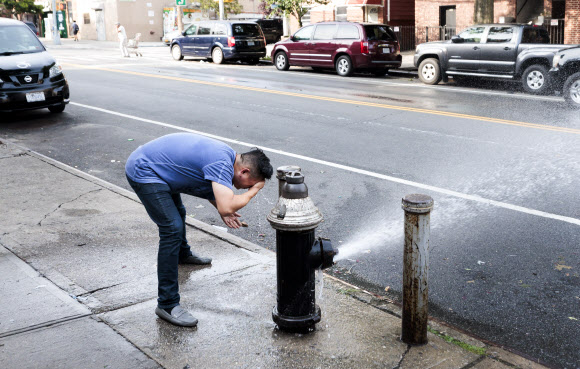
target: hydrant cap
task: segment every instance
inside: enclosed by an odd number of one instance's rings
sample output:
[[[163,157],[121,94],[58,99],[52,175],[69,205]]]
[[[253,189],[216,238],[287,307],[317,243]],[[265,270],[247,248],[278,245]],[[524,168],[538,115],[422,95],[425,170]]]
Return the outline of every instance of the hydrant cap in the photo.
[[[431,211],[433,207],[434,203],[433,199],[430,196],[422,194],[410,194],[405,196],[402,200],[402,208],[407,212],[416,213],[420,214],[421,213],[427,213]]]
[[[291,171],[293,172],[288,172],[285,177],[286,183],[293,184],[299,184],[304,183],[304,175],[303,175],[298,171]]]
[[[301,172],[301,168],[299,166],[291,165],[287,165],[285,166],[281,166],[277,168],[277,179],[285,179],[286,174],[290,172],[295,172],[293,171]]]

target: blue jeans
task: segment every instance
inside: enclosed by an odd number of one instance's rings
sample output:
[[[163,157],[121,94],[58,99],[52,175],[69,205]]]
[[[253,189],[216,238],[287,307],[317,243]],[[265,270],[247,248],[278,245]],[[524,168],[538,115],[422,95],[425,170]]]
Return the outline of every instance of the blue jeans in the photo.
[[[171,308],[179,304],[180,300],[178,281],[178,264],[180,259],[192,254],[186,238],[185,218],[186,212],[179,193],[172,193],[170,188],[167,184],[149,183],[137,183],[127,177],[129,183],[141,201],[150,217],[157,225],[159,229],[159,245],[157,266],[158,284],[158,307],[164,309]]]

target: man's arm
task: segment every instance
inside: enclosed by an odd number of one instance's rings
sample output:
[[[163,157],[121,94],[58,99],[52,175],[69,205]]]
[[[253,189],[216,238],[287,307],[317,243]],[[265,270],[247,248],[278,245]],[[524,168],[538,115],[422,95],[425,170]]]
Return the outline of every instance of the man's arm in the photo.
[[[230,216],[248,204],[249,201],[258,193],[260,189],[264,187],[265,182],[263,181],[257,183],[246,192],[236,196],[233,191],[224,185],[212,181],[212,186],[215,199],[215,204],[218,211],[221,216]]]

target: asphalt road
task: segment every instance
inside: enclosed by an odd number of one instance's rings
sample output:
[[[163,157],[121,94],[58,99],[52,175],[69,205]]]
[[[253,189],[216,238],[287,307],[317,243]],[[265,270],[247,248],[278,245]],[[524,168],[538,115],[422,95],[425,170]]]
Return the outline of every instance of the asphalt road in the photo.
[[[557,367],[580,369],[580,115],[566,108],[561,98],[524,95],[515,86],[486,83],[484,87],[426,86],[409,77],[357,75],[348,79],[299,67],[281,73],[271,66],[219,65],[189,60],[174,62],[165,48],[148,48],[143,58],[122,59],[117,50],[51,49],[62,64],[71,87],[72,102],[60,116],[41,111],[7,115],[0,127],[0,138],[6,138],[93,175],[128,189],[123,162],[136,147],[157,137],[174,132],[200,132],[225,140],[239,153],[255,145],[265,149],[274,167],[292,164],[302,166],[310,194],[326,218],[317,234],[330,238],[343,257],[330,273],[369,290],[399,301],[402,279],[403,214],[400,198],[412,192],[432,195],[436,204],[432,214],[429,288],[430,314],[482,338],[508,347]],[[250,227],[229,232],[274,250],[275,235],[265,218],[277,200],[277,185],[274,180],[241,213]],[[183,196],[189,215],[208,223],[223,226],[215,210],[204,200]]]

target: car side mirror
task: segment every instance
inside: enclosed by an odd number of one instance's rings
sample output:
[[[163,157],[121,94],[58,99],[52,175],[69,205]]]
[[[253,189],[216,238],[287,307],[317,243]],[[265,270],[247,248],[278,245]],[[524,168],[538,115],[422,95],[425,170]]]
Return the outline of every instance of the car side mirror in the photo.
[[[186,31],[182,31],[184,32],[181,32],[182,36],[186,36]]]
[[[459,36],[455,35],[456,36],[452,36],[451,41],[454,43],[463,43],[464,41],[464,39]]]
[[[296,39],[294,35],[293,34],[290,38],[291,41],[296,41]]]

